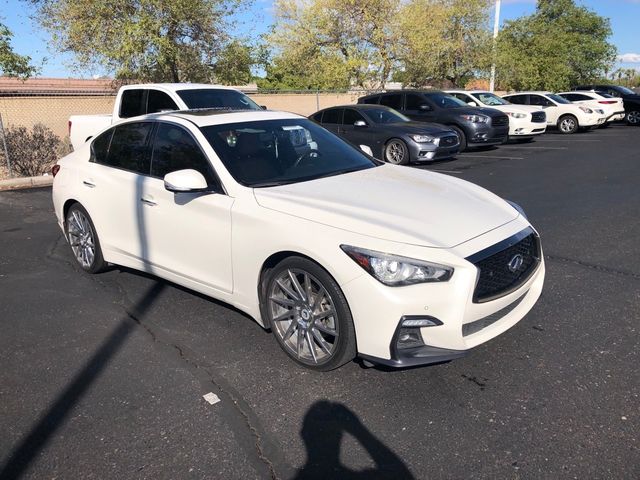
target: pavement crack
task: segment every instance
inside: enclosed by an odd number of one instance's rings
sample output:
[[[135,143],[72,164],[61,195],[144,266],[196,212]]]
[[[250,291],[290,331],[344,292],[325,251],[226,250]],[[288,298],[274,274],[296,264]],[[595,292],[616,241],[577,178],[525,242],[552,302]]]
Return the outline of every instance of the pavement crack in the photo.
[[[560,256],[545,254],[545,259],[561,263],[568,263],[590,269],[618,276],[640,280],[640,274],[628,271],[617,269],[596,264],[593,264],[579,260]]]

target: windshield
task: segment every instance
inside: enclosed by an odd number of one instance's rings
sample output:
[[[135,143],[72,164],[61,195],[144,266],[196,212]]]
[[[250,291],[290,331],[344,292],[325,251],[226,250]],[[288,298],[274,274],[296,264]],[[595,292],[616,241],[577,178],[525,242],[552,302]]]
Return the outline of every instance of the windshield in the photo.
[[[616,86],[617,90],[622,93],[628,95],[635,95],[636,93],[632,90],[626,87],[622,86]]]
[[[560,96],[556,94],[547,94],[546,96],[550,99],[555,101],[556,103],[563,104],[570,104],[571,102]]]
[[[235,123],[202,127],[201,130],[227,169],[237,182],[250,187],[265,187],[300,182],[374,167],[380,164],[362,152],[316,124],[306,119],[285,119]]]
[[[243,110],[261,110],[261,107],[258,105],[246,95],[238,91],[225,89],[185,89],[176,92],[185,103],[189,109],[212,108],[225,108]]]
[[[448,94],[439,92],[437,93],[426,93],[425,95],[428,99],[436,104],[440,108],[452,108],[467,107],[468,105],[464,102]]]
[[[488,106],[509,105],[511,103],[492,93],[488,92],[481,92],[471,94],[483,104]]]
[[[374,123],[379,124],[393,123],[404,122],[410,121],[411,120],[407,117],[394,110],[381,108],[367,108],[360,111],[367,115]]]

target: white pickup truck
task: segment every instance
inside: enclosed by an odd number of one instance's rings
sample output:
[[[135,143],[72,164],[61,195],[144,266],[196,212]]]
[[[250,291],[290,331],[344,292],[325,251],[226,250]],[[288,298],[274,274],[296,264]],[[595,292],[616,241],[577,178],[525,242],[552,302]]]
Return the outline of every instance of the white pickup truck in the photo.
[[[207,108],[219,108],[261,110],[260,106],[243,93],[233,88],[207,84],[180,83],[166,84],[145,84],[124,86],[119,89],[112,114],[96,115],[77,115],[71,116],[68,123],[69,135],[73,148],[77,149],[96,134],[108,126],[121,120],[141,115],[164,111]]]

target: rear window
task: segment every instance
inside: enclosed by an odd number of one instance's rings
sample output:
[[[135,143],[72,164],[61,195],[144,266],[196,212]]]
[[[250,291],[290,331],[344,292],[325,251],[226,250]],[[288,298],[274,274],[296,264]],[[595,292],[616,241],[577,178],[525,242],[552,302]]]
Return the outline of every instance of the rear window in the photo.
[[[215,108],[239,110],[262,110],[260,106],[258,105],[246,95],[236,90],[218,89],[188,89],[176,91],[178,95],[185,103],[189,109],[196,109]]]
[[[391,95],[386,95],[381,97],[380,104],[398,110],[402,109],[402,94],[393,94]]]
[[[120,118],[129,118],[146,114],[145,89],[129,89],[123,91],[121,98],[120,110],[119,114]]]
[[[149,90],[147,104],[147,113],[155,113],[165,111],[173,111],[178,110],[176,103],[171,99],[169,95],[163,92],[156,90]]]

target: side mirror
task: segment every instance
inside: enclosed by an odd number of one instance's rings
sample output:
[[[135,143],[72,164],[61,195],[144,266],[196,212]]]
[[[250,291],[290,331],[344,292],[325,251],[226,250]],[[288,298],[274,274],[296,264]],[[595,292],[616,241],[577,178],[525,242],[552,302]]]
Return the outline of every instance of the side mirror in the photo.
[[[478,106],[476,102],[474,101],[471,101],[467,102],[468,105],[473,107],[477,107]]]
[[[261,109],[266,110],[268,109],[266,105],[261,105],[261,107],[260,105]]]
[[[424,112],[429,111],[433,110],[432,109],[428,104],[420,104],[418,108],[419,110]]]
[[[367,125],[367,123],[363,120],[358,120],[354,122],[354,126],[357,127],[366,127]]]
[[[176,193],[202,192],[208,190],[208,186],[205,177],[199,172],[192,169],[185,169],[169,173],[164,176],[164,186],[166,190]]]

